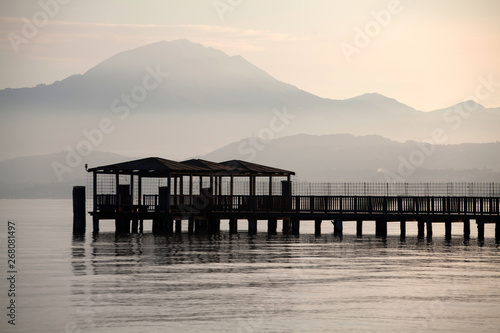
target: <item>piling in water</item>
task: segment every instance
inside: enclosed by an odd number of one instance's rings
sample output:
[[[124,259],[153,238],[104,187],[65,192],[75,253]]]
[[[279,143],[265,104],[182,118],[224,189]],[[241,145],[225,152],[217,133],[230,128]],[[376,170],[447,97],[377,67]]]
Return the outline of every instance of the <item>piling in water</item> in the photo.
[[[73,198],[73,235],[80,235],[85,234],[86,228],[85,204],[85,186],[74,186],[72,194]]]

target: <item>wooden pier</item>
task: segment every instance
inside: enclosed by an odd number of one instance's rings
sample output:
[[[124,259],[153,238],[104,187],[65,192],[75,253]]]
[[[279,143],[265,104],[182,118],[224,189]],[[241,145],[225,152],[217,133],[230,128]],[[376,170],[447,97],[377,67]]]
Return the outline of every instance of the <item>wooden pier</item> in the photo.
[[[229,220],[229,233],[237,233],[239,220],[248,220],[248,233],[256,234],[258,221],[266,220],[268,233],[272,235],[278,232],[278,221],[282,221],[282,233],[299,235],[301,223],[314,222],[316,235],[322,234],[322,221],[332,221],[335,235],[342,236],[344,222],[356,223],[356,235],[362,237],[364,221],[375,221],[375,236],[387,237],[387,222],[399,222],[401,237],[406,237],[406,223],[411,222],[418,224],[418,238],[432,238],[434,223],[445,223],[445,239],[451,239],[452,225],[462,224],[464,239],[470,238],[470,220],[476,220],[479,241],[484,239],[484,223],[496,223],[495,239],[500,240],[500,197],[495,189],[472,195],[437,195],[391,194],[388,189],[385,195],[364,194],[350,195],[295,195],[292,190],[291,171],[235,160],[219,163],[201,160],[178,162],[157,158],[156,157],[88,169],[92,174],[92,206],[89,212],[93,218],[93,232],[98,233],[100,220],[114,220],[116,233],[123,234],[144,232],[144,221],[152,221],[152,233],[163,234],[181,233],[182,220],[188,221],[188,233],[219,233],[221,220]]]

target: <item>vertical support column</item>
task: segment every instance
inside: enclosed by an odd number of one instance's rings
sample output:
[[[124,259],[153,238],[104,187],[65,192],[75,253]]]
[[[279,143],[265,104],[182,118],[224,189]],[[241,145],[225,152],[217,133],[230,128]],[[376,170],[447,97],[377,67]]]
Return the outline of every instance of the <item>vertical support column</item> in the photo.
[[[138,219],[135,215],[132,219],[132,233],[134,234],[138,233]]]
[[[316,219],[315,222],[315,234],[316,236],[320,236],[321,234],[321,228],[322,220],[320,219]]]
[[[464,241],[465,239],[466,241],[470,239],[470,220],[468,219],[464,219],[463,224]]]
[[[405,239],[406,237],[406,220],[401,220],[400,223],[400,237],[401,239]]]
[[[358,238],[362,237],[362,232],[363,220],[359,219],[356,222],[356,234]]]
[[[95,216],[93,216],[93,234],[96,235],[99,233],[99,218]]]
[[[139,211],[142,212],[142,207],[141,209],[142,201],[142,178],[139,174],[138,177],[138,201]]]
[[[425,221],[423,219],[419,218],[417,221],[418,233],[418,239],[423,239],[425,236],[425,230],[424,232],[425,226]]]
[[[483,242],[484,240],[484,220],[480,219],[479,219],[477,220],[476,220],[478,231],[478,240],[479,242]]]
[[[445,240],[451,240],[452,228],[452,223],[450,219],[449,219],[445,221]]]
[[[139,231],[142,235],[143,234],[144,228],[144,221],[145,220],[141,219],[139,221]]]
[[[229,224],[229,230],[230,234],[237,234],[237,218],[235,217],[230,217]]]
[[[92,207],[94,213],[95,212],[97,211],[97,174],[94,170],[93,175],[93,209]],[[94,230],[95,232],[95,229]]]
[[[257,219],[254,217],[250,217],[248,220],[248,234],[251,235],[255,235],[257,232]]]
[[[85,205],[85,186],[74,186],[72,194],[73,198],[73,235],[81,235],[85,234],[86,228]]]
[[[180,234],[182,231],[182,220],[177,219],[176,221],[175,219],[175,233]]]
[[[277,233],[277,218],[275,217],[270,217],[268,220],[268,235],[276,235]]]
[[[203,233],[202,232],[202,224],[203,224],[201,220],[195,219],[194,224],[194,230],[195,228],[194,232],[197,234]]]
[[[500,220],[497,220],[495,223],[495,239],[497,244],[500,243]]]
[[[290,218],[283,218],[282,223],[282,230],[283,234],[290,234],[291,230],[291,222]]]
[[[164,219],[165,229],[166,233],[170,235],[171,234],[173,234],[174,230],[174,222],[172,217],[169,213]]]
[[[193,216],[189,216],[188,221],[188,234],[190,234],[190,235],[194,233],[195,225],[194,217]]]
[[[292,234],[295,235],[299,235],[300,231],[300,219],[298,217],[294,217],[293,219],[292,217]]]
[[[426,219],[427,238],[429,240],[431,240],[433,235],[432,221],[428,218],[429,219]]]
[[[207,222],[208,222],[208,230],[209,234],[218,234],[220,231],[220,218],[210,217]]]
[[[376,223],[375,227],[376,227],[375,233],[377,237],[383,237],[383,238],[387,237],[387,220],[383,219],[379,219],[375,221],[377,222]]]
[[[334,236],[339,236],[340,238],[343,234],[343,222],[340,218],[336,218],[334,222]]]

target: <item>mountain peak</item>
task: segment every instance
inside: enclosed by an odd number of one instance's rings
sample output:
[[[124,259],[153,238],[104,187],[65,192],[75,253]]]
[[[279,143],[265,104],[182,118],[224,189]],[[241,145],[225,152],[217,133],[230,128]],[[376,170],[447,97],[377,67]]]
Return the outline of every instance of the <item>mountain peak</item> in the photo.
[[[396,100],[397,99],[387,97],[378,93],[374,92],[375,93],[367,93],[348,99],[348,101],[361,101],[368,102],[384,109],[391,110],[396,110],[417,111],[411,107]]]

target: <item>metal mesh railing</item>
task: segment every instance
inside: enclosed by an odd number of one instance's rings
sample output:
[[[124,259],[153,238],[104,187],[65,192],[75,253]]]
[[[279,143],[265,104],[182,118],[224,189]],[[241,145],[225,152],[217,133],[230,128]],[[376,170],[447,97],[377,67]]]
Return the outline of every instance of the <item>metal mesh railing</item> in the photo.
[[[292,195],[342,196],[426,196],[479,197],[500,197],[500,183],[313,183],[296,181],[292,185]]]

